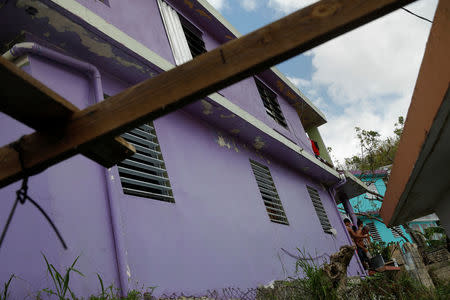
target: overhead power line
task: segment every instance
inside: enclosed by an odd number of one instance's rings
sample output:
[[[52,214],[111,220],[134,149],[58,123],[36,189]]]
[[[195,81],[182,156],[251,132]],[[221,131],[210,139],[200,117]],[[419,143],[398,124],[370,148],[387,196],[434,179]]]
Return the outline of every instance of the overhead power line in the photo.
[[[433,23],[432,21],[415,13],[403,7],[402,8],[403,10],[423,20],[428,21],[428,22]]]

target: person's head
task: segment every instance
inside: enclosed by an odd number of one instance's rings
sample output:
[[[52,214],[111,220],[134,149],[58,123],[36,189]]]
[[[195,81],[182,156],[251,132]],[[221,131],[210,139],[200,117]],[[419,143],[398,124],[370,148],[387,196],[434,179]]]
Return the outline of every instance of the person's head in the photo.
[[[349,218],[344,218],[344,222],[345,226],[350,226],[351,222]]]
[[[359,219],[358,218],[357,223],[358,228],[361,228],[363,226],[363,222]]]

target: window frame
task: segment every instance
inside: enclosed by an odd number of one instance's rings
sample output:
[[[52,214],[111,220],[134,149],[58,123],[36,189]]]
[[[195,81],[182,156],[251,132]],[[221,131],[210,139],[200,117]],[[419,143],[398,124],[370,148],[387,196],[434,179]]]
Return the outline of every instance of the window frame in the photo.
[[[265,110],[266,114],[272,119],[279,125],[285,129],[289,130],[288,122],[283,112],[279,101],[278,100],[279,95],[260,79],[254,75],[254,79],[257,89],[259,95]],[[261,92],[262,89],[264,93]],[[279,113],[276,112],[277,109]]]
[[[206,44],[203,38],[204,32],[201,30],[176,9],[164,0],[157,0],[158,5],[161,18],[174,60],[176,65],[180,65],[193,59],[195,54],[188,39],[186,31],[189,31],[193,36],[201,41],[202,45],[200,45],[200,53],[196,54],[195,56],[202,54],[202,48],[207,53]]]
[[[184,36],[188,44],[189,49],[193,59],[197,56],[207,52],[206,45],[206,44],[203,38],[204,34],[202,30],[201,30],[185,17],[181,14],[177,12],[180,22],[182,26]],[[199,54],[194,54],[190,44],[189,41],[186,31],[189,31],[195,37],[199,39],[202,44],[202,48]]]
[[[249,159],[250,164],[255,180],[266,210],[268,216],[270,221],[274,223],[288,226],[290,225],[283,205],[280,198],[272,176],[269,168],[266,166],[254,160]]]
[[[175,199],[173,195],[173,191],[157,135],[153,122],[146,122],[146,123],[131,130],[121,135],[125,140],[136,148],[136,154],[128,158],[117,164],[117,168],[123,193],[127,195],[150,199],[170,203],[175,203]],[[145,141],[145,134],[151,137],[151,141],[149,138]],[[160,190],[160,192],[154,192],[148,190]],[[143,141],[132,140],[139,138]],[[146,141],[150,146],[145,146]]]
[[[310,185],[306,185],[306,187],[309,197],[314,208],[320,224],[324,232],[328,234],[332,234],[331,228],[332,229],[333,227],[329,219],[328,214],[323,204],[322,198],[321,198],[319,193],[318,190]]]

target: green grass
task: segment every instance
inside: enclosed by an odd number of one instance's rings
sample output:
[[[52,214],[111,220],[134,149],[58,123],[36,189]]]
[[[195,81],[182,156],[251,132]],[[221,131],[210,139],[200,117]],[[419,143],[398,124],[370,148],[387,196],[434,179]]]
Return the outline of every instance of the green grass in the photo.
[[[379,273],[374,276],[364,278],[357,283],[348,283],[346,293],[339,295],[320,266],[316,265],[312,259],[304,256],[300,250],[300,257],[307,259],[300,259],[295,263],[297,276],[288,280],[275,282],[274,288],[257,288],[257,300],[298,300],[303,299],[324,300],[347,299],[379,299],[450,300],[450,282],[438,282],[435,289],[428,289],[415,280],[405,270],[395,275],[383,273]],[[48,274],[53,284],[52,288],[46,288],[38,292],[33,299],[42,300],[41,294],[48,295],[49,299],[70,300],[76,300],[87,299],[77,297],[70,288],[71,280],[74,275],[84,277],[84,275],[75,267],[80,257],[76,257],[72,264],[63,271],[59,271],[53,264],[49,262],[46,256],[42,254],[46,265]],[[100,274],[96,273],[97,277],[100,293],[89,296],[87,300],[145,300],[152,299],[153,292],[156,287],[142,288],[129,291],[126,297],[121,297],[119,290],[112,285],[106,286]],[[3,288],[0,294],[0,300],[7,300],[13,280],[17,276],[11,275],[9,279],[3,284]]]
[[[12,274],[9,279],[4,285],[3,289],[0,295],[0,300],[6,300],[8,298],[9,292],[8,292],[11,282],[15,276],[16,275]]]
[[[66,268],[64,276],[55,268],[53,264],[49,263],[45,255],[42,253],[44,259],[47,267],[47,270],[51,278],[54,285],[54,289],[47,288],[43,290],[45,292],[49,295],[55,295],[61,300],[70,299],[65,297],[68,291],[72,299],[77,299],[73,292],[71,290],[69,286],[70,276],[71,273],[77,273],[81,276],[85,277],[81,272],[75,269],[75,265],[79,258],[78,255],[70,267]]]

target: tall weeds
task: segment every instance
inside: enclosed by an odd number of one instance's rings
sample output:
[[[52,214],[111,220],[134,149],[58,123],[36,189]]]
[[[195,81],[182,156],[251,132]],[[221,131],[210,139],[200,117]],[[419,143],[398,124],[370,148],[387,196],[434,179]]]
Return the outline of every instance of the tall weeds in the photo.
[[[55,290],[50,289],[46,288],[47,289],[42,290],[50,295],[55,295],[61,300],[66,300],[66,295],[68,291],[72,299],[77,299],[76,297],[69,287],[70,275],[73,271],[84,277],[82,273],[76,269],[75,270],[75,265],[79,258],[78,255],[70,267],[66,269],[64,276],[55,268],[53,264],[49,263],[45,255],[42,252],[42,255],[46,263],[47,270],[51,278],[54,285]]]
[[[7,300],[7,299],[9,295],[9,291],[8,293],[9,287],[10,285],[12,280],[15,276],[16,275],[12,274],[9,279],[4,285],[3,289],[0,295],[0,300]]]

